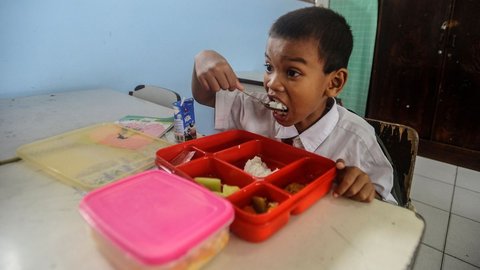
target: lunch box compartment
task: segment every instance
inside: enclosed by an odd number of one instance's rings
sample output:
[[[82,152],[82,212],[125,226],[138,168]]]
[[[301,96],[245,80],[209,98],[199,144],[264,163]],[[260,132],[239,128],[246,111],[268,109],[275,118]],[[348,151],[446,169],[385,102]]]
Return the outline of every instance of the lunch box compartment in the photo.
[[[278,146],[279,142],[271,141],[254,140],[242,144],[235,148],[219,152],[214,156],[217,158],[232,164],[242,170],[244,170],[247,161],[255,157],[259,157],[273,173],[290,163],[302,157],[301,156]],[[257,177],[261,179],[265,177]]]
[[[178,167],[178,169],[189,175],[191,178],[200,177],[212,177],[221,179],[222,184],[226,184],[232,186],[238,186],[240,189],[255,181],[252,177],[240,170],[226,163],[216,159],[209,157],[205,157],[207,158],[198,159],[187,164]]]
[[[231,226],[232,232],[244,239],[253,242],[259,242],[265,240],[283,227],[288,222],[290,214],[289,213],[290,203],[288,195],[277,188],[265,182],[257,182],[241,190],[243,191],[232,195],[229,199],[235,207],[235,219]],[[269,202],[278,204],[263,214],[254,212],[253,197],[265,199]]]
[[[187,145],[178,144],[171,147],[166,151],[162,151],[161,148],[157,153],[157,157],[160,156],[166,161],[170,163],[175,166],[178,166],[196,159],[201,158],[205,156],[205,152],[193,146]],[[193,155],[188,155],[193,152]],[[187,159],[188,156],[188,161]]]
[[[269,182],[286,192],[290,195],[295,203],[291,213],[297,215],[301,213],[326,194],[330,190],[333,178],[336,172],[335,167],[329,167],[328,165],[329,161],[310,157],[308,157],[291,164],[284,170],[279,171],[276,175],[270,178]],[[303,185],[303,188],[299,189],[295,184]],[[292,190],[296,189],[299,191],[293,194]],[[325,164],[321,164],[325,161]]]
[[[283,190],[291,195],[295,195],[302,192],[305,189],[311,189],[309,186],[318,179],[324,175],[328,171],[326,166],[322,166],[321,161],[307,157],[288,165],[285,170],[281,170],[269,179],[269,182]],[[289,185],[295,184],[295,183],[305,186],[297,193],[293,193],[286,190]]]

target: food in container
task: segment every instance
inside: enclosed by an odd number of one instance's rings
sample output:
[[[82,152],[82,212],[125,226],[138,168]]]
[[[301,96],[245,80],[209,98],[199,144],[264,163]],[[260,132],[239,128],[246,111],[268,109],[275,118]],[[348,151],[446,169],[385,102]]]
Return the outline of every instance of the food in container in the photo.
[[[159,170],[155,170],[138,174],[118,181],[98,189],[86,195],[80,203],[80,212],[90,226],[92,234],[100,251],[116,269],[197,269],[203,266],[224,248],[229,238],[229,226],[233,220],[234,216],[232,205],[227,201],[194,183],[177,176]]]
[[[244,171],[254,176],[259,177],[265,177],[272,173],[272,170],[262,161],[260,157],[256,156],[251,159],[247,160],[244,167]]]
[[[255,214],[261,214],[266,213],[278,206],[278,202],[274,202],[270,201],[265,197],[257,196],[253,196],[251,199],[251,204],[247,205],[242,209],[246,211]]]
[[[201,185],[205,187],[216,194],[223,197],[227,197],[241,189],[237,186],[233,186],[225,184],[222,183],[221,179],[213,177],[196,177],[195,176],[194,181]]]
[[[305,187],[305,185],[300,183],[294,182],[293,182],[289,184],[283,189],[286,191],[291,194],[295,194],[299,192],[299,191]]]
[[[241,238],[251,242],[260,242],[269,238],[287,224],[291,215],[299,215],[317,201],[328,193],[336,174],[335,162],[329,159],[293,146],[242,130],[231,130],[200,138],[157,150],[156,165],[161,168],[169,168],[171,172],[190,179],[197,177],[209,177],[221,179],[221,183],[233,186],[238,186],[240,190],[225,198],[233,204],[235,211],[235,218],[230,227],[231,231]],[[264,169],[274,170],[274,172],[264,176],[256,176],[245,171],[245,165],[252,160],[260,161]],[[184,163],[173,165],[175,157],[186,151],[191,151],[195,153],[190,160]],[[219,189],[218,181],[215,188]]]

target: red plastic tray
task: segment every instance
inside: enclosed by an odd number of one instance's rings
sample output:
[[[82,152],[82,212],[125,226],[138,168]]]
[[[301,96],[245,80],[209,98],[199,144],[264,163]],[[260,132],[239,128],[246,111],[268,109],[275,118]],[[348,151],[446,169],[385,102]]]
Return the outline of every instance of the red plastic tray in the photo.
[[[232,130],[185,142],[158,150],[156,154],[156,163],[158,167],[191,180],[195,177],[216,177],[221,179],[223,184],[234,185],[240,187],[239,191],[227,197],[235,209],[235,218],[230,228],[233,233],[249,242],[259,242],[265,240],[276,232],[288,222],[290,215],[299,215],[328,192],[336,175],[335,162],[329,159],[283,143],[250,132],[238,130]],[[255,156],[259,156],[273,172],[265,177],[254,177],[243,170],[246,161]],[[260,196],[265,197],[270,201],[279,202],[278,206],[263,214],[255,214],[245,211],[244,207],[250,204],[252,196]],[[196,151],[191,160],[182,164],[171,164],[175,157],[188,151]],[[292,182],[306,184],[298,193],[291,194],[283,189]]]

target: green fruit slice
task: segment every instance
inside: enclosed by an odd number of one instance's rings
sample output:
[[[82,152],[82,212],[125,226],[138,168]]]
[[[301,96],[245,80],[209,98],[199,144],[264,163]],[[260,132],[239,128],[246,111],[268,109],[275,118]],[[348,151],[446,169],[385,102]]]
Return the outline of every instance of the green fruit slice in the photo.
[[[207,177],[196,177],[194,178],[195,182],[196,182],[205,187],[211,191],[220,192],[221,194],[221,181],[219,178]]]
[[[241,189],[237,186],[232,186],[224,184],[223,187],[223,196],[227,197]]]

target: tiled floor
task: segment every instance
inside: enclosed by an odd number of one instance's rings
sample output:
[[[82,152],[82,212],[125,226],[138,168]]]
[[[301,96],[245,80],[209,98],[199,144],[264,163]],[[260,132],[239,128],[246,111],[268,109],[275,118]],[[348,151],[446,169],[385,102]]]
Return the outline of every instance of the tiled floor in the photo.
[[[421,157],[417,157],[412,186],[411,197],[418,213],[422,215],[426,222],[426,231],[414,266],[414,270],[480,270],[480,172]]]

